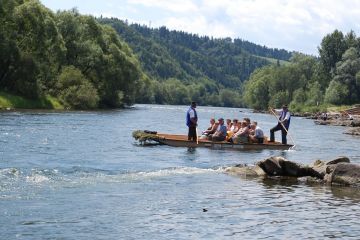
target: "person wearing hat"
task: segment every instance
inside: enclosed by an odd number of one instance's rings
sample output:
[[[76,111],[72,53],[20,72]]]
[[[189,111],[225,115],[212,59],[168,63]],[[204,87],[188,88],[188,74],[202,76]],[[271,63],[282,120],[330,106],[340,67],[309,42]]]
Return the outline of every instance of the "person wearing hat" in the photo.
[[[278,124],[270,130],[270,142],[274,142],[275,140],[275,132],[281,130],[282,136],[282,144],[287,144],[287,132],[289,128],[290,124],[291,116],[290,112],[288,111],[288,107],[287,105],[283,105],[281,110],[271,109],[276,112],[280,115],[279,117]],[[285,126],[285,130],[284,128]]]
[[[226,139],[227,133],[227,128],[225,124],[224,125],[224,120],[223,118],[219,118],[218,120],[219,124],[217,129],[215,133],[210,135],[209,136],[209,140],[216,141],[224,141]]]
[[[192,102],[190,107],[186,115],[186,124],[188,127],[189,128],[188,133],[188,140],[191,141],[197,141],[197,132],[196,130],[198,118],[196,110],[195,111],[196,106],[196,102]]]

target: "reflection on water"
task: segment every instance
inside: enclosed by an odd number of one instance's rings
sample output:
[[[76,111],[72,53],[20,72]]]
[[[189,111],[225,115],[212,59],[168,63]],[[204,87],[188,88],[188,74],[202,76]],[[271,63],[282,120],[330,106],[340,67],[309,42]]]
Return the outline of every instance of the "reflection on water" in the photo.
[[[239,238],[250,239],[357,238],[360,234],[360,228],[357,223],[360,213],[360,189],[309,183],[303,179],[283,178],[257,178],[246,176],[230,176],[224,173],[225,167],[240,164],[252,165],[257,161],[270,156],[280,156],[306,164],[318,159],[327,160],[340,155],[349,156],[353,162],[360,162],[359,146],[360,139],[342,134],[343,128],[337,127],[315,126],[311,120],[294,118],[290,130],[297,144],[296,150],[282,151],[267,150],[261,151],[240,151],[176,148],[161,145],[139,146],[131,137],[132,130],[143,129],[186,134],[187,130],[184,121],[186,106],[139,105],[132,109],[117,111],[83,112],[28,112],[0,113],[0,226],[1,238],[8,239],[209,239]],[[248,110],[205,107],[199,106],[199,129],[207,128],[209,117],[239,118],[248,117],[259,122],[266,133],[274,124],[273,116],[263,114],[255,114]]]
[[[353,203],[359,203],[360,201],[360,189],[356,188],[340,186],[332,186],[331,188],[331,192],[335,198],[336,197],[342,199],[351,199]]]

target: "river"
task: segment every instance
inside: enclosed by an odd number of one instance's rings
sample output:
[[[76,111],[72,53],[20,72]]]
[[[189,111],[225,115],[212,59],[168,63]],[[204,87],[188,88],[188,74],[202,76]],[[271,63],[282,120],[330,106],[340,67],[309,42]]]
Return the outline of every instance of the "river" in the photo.
[[[293,180],[269,180],[230,176],[224,173],[224,167],[241,163],[250,165],[269,156],[281,156],[307,165],[317,159],[328,160],[341,155],[348,156],[352,162],[360,163],[360,138],[343,134],[344,127],[314,125],[313,121],[301,118],[292,118],[290,132],[296,144],[295,150],[281,151],[266,150],[258,151],[246,151],[199,149],[190,152],[187,148],[177,148],[165,146],[139,146],[131,137],[132,130],[143,129],[186,134],[185,117],[187,106],[136,105],[132,108],[124,110],[84,112],[48,112],[44,111],[2,112],[0,118],[0,239],[295,239],[358,238],[360,234],[360,190],[346,187],[334,187]],[[249,117],[259,122],[266,134],[276,122],[274,116],[252,112],[246,109],[205,107],[199,106],[197,110],[200,118],[199,129],[206,129],[210,117],[237,118]],[[275,137],[280,140],[280,132]]]

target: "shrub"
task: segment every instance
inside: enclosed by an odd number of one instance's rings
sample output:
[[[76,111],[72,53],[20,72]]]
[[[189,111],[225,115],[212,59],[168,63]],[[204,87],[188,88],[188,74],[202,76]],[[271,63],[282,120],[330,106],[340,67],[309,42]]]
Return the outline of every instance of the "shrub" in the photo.
[[[73,66],[67,66],[62,69],[61,73],[58,78],[56,86],[57,90],[57,94],[59,98],[65,107],[72,109],[92,109],[97,107],[99,102],[99,97],[97,91],[91,83],[81,72],[81,71]]]

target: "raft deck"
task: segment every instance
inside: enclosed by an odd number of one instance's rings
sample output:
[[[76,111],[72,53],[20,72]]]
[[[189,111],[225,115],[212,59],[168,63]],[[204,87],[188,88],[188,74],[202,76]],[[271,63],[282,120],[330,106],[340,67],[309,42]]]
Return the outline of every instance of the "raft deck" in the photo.
[[[133,135],[135,139],[143,143],[150,141],[152,141],[170,146],[179,147],[189,147],[191,148],[204,147],[216,149],[228,149],[251,150],[260,150],[264,149],[283,150],[287,150],[294,146],[293,145],[287,144],[283,144],[279,142],[269,142],[265,139],[264,143],[261,144],[257,143],[232,143],[225,141],[212,141],[204,139],[199,138],[197,142],[189,141],[187,135],[176,134],[156,133],[154,132],[149,134],[149,133],[142,131],[134,131]]]

